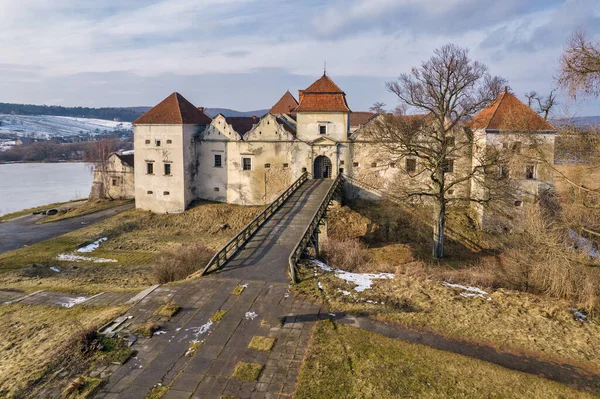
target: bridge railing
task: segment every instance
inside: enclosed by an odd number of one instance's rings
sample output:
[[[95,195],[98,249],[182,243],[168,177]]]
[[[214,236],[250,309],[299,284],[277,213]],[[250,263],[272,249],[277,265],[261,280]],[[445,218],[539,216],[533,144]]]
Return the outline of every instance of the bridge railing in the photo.
[[[330,202],[338,189],[340,188],[344,180],[342,174],[338,174],[331,187],[313,216],[309,225],[305,230],[301,238],[290,255],[288,260],[289,262],[289,273],[293,283],[297,283],[297,264],[303,253],[308,246],[315,232],[318,229],[320,221],[324,217]]]
[[[308,179],[308,173],[306,171],[270,204],[223,247],[218,251],[208,263],[200,275],[204,275],[213,267],[218,270],[221,267],[236,253],[238,249],[246,243],[252,236],[268,219],[289,197],[298,187]]]

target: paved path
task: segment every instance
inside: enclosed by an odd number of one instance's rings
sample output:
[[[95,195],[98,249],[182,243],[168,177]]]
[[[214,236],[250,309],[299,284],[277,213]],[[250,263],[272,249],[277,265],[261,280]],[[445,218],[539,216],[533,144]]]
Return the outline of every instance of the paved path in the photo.
[[[229,260],[219,274],[231,278],[268,281],[285,283],[289,281],[288,272],[288,260],[289,256],[310,223],[313,217],[334,181],[322,179],[315,179],[304,182],[284,203],[255,234],[234,257]]]
[[[122,398],[127,399],[143,398],[158,384],[170,387],[162,399],[185,398],[201,398],[205,399],[226,397],[245,398],[289,398],[294,392],[300,366],[316,320],[327,317],[327,313],[317,305],[291,295],[288,291],[288,284],[209,277],[176,285],[159,287],[127,312],[132,321],[131,330],[150,319],[157,308],[167,300],[173,300],[182,307],[181,311],[164,324],[159,333],[150,338],[139,338],[132,348],[138,351],[137,356],[119,367],[108,366],[106,370],[96,370],[97,375],[112,374],[103,389],[96,397],[102,399]],[[240,361],[261,364],[263,368],[258,381],[244,382],[233,376],[235,366]],[[259,351],[247,348],[254,335],[275,338],[275,346],[269,351]],[[227,311],[222,320],[211,324],[210,319],[218,309]],[[186,355],[192,342],[202,342],[202,346],[193,354]],[[248,284],[240,295],[232,294],[233,289],[240,284]]]
[[[126,210],[133,208],[134,204],[127,204],[116,207],[81,216],[75,217],[54,222],[37,225],[36,222],[43,218],[43,215],[31,215],[25,216],[6,222],[0,224],[0,253],[9,251],[33,244],[79,229],[103,220]]]

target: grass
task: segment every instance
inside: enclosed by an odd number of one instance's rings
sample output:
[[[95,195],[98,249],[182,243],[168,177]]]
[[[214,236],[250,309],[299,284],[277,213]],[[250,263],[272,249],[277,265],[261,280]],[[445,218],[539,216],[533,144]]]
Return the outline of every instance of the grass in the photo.
[[[14,212],[0,216],[0,223],[20,217],[44,210],[55,208],[59,208],[69,206],[73,206],[79,203],[88,202],[84,199],[79,199],[75,200],[64,202],[53,203],[36,207],[26,209]]]
[[[214,252],[226,243],[260,211],[263,207],[248,207],[219,203],[199,202],[189,210],[180,214],[160,215],[133,209],[126,211],[95,224],[49,240],[12,251],[0,254],[0,285],[4,288],[21,289],[29,292],[42,289],[90,293],[105,291],[112,291],[142,289],[155,283],[153,275],[153,259],[160,253],[180,250],[187,245],[201,244]],[[117,263],[66,262],[55,260],[59,253],[71,253],[84,244],[94,241],[102,237],[109,237],[97,250],[87,256],[115,259]],[[62,273],[48,273],[41,277],[25,275],[26,267],[33,264],[58,267]],[[225,223],[230,227],[224,228]]]
[[[390,339],[380,335],[322,320],[316,326],[306,359],[302,366],[297,391],[295,397],[299,399],[320,398],[327,399],[358,398],[402,398],[406,397],[435,398],[589,398],[593,396],[545,379],[506,369],[495,365],[423,346]]]
[[[202,347],[203,343],[203,341],[195,341],[191,342],[185,354],[185,356],[188,356],[193,357],[198,350]]]
[[[68,309],[52,307],[23,305],[17,304],[0,306],[0,318],[3,328],[0,329],[0,397],[9,397],[43,375],[48,366],[67,351],[72,350],[67,343],[80,334],[82,330],[101,325],[117,316],[123,311],[123,307],[96,307],[90,308],[76,307]]]
[[[227,310],[217,310],[210,319],[210,321],[215,322],[215,323],[221,321],[224,316],[227,312]]]
[[[93,396],[104,382],[104,380],[87,376],[79,376],[71,382],[67,388],[63,392],[62,397],[70,399],[84,399],[93,397]]]
[[[166,386],[155,386],[149,393],[145,398],[146,399],[159,399],[163,397],[168,390],[169,388]]]
[[[160,325],[150,320],[134,328],[133,332],[138,335],[148,338],[152,337],[154,333],[155,332],[160,329]]]
[[[271,338],[262,336],[254,336],[248,346],[249,350],[250,349],[261,351],[270,351],[273,347],[275,342],[275,338]]]
[[[181,308],[181,307],[176,304],[176,303],[172,301],[168,301],[157,309],[154,314],[163,317],[167,317],[169,318],[173,316],[178,313]]]
[[[100,337],[99,341],[101,345],[101,349],[97,354],[98,361],[105,364],[123,364],[132,356],[136,354],[136,351],[129,348],[122,339],[114,338]]]
[[[239,285],[235,287],[231,293],[233,295],[239,296],[244,291],[245,287],[244,285]]]
[[[293,287],[297,294],[308,296],[317,301],[325,301],[332,311],[343,311],[368,315],[382,321],[396,323],[411,329],[434,332],[456,339],[481,343],[506,351],[525,352],[553,360],[565,361],[600,371],[600,354],[597,350],[600,344],[600,325],[596,323],[583,323],[576,321],[570,311],[568,302],[520,292],[500,289],[489,291],[491,300],[461,297],[459,291],[442,285],[439,281],[429,279],[425,277],[406,274],[399,268],[396,278],[387,280],[374,280],[372,288],[359,293],[352,290],[353,286],[331,273],[318,272],[318,277],[314,276],[312,268],[301,267],[301,283]],[[317,286],[317,278],[321,282],[322,292]],[[351,295],[343,295],[342,290],[350,291]]]
[[[79,205],[69,207],[64,205],[63,205],[57,214],[53,215],[47,216],[40,220],[37,224],[43,224],[85,215],[126,204],[132,204],[134,200],[89,200]]]
[[[236,364],[234,371],[233,377],[243,381],[257,381],[263,368],[262,364],[242,362],[241,361]]]

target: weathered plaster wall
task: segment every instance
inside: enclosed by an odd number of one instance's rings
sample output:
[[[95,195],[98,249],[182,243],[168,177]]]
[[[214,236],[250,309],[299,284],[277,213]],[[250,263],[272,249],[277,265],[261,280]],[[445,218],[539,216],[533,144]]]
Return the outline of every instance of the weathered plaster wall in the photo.
[[[304,141],[312,141],[321,137],[325,136],[337,141],[345,141],[348,139],[349,119],[349,113],[323,113],[297,113],[297,139]],[[323,135],[319,133],[319,125],[326,124],[327,126],[327,134]]]
[[[124,164],[114,153],[108,157],[106,168],[107,176],[104,177],[100,165],[95,168],[92,188],[90,198],[94,199],[99,198],[126,199],[133,199],[135,195],[134,168]]]

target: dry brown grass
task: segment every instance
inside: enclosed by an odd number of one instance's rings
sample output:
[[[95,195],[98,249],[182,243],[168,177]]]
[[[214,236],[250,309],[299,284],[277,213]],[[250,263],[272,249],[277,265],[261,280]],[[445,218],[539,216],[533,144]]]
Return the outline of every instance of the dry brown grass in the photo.
[[[213,256],[215,252],[207,248],[200,244],[191,244],[193,245],[183,246],[178,249],[174,249],[158,254],[154,260],[153,272],[155,281],[160,284],[171,282],[184,279],[199,270],[205,267],[208,262]]]
[[[350,271],[355,271],[368,267],[370,259],[364,245],[357,239],[351,238],[345,239],[329,238],[323,247],[324,252],[323,256],[324,260],[329,266],[340,269]]]
[[[0,396],[8,397],[24,386],[33,379],[39,377],[46,367],[60,355],[73,348],[72,342],[79,342],[83,331],[87,331],[94,326],[98,326],[115,317],[123,311],[123,307],[91,308],[76,307],[69,309],[50,307],[13,304],[0,307],[0,319],[3,323],[0,332]]]

